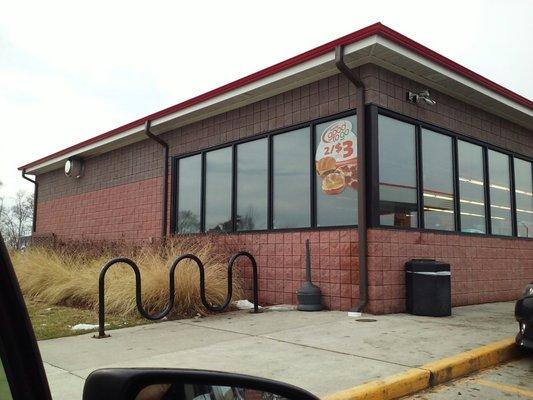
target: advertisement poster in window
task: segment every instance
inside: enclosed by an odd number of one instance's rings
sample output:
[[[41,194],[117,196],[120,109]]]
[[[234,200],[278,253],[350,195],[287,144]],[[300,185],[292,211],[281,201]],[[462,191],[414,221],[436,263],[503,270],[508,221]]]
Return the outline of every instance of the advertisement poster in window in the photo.
[[[347,190],[356,191],[358,186],[357,177],[357,141],[352,122],[347,119],[340,119],[326,126],[323,132],[318,132],[319,142],[318,141],[315,157],[317,175],[321,178],[321,189],[326,195],[335,196],[340,194]]]

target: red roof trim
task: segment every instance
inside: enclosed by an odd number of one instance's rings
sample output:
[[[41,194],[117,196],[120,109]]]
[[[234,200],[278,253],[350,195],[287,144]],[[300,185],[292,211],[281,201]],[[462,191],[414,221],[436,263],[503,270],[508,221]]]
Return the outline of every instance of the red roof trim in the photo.
[[[529,108],[533,110],[533,102],[526,98],[462,66],[380,23],[374,24],[276,64],[185,101],[151,114],[109,131],[34,161],[18,168],[21,170],[25,170],[41,163],[60,156],[118,134],[136,126],[140,126],[149,120],[151,121],[156,119],[197,104],[251,83],[327,53],[339,45],[347,45],[377,34],[453,71],[503,96]]]

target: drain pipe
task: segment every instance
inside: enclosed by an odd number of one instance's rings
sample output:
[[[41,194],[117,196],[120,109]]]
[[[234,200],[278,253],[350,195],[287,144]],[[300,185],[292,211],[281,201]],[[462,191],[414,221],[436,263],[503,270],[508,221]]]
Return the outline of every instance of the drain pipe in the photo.
[[[368,282],[367,259],[367,233],[366,190],[366,154],[365,131],[365,105],[364,84],[358,75],[351,70],[344,62],[344,46],[337,46],[335,49],[335,64],[338,69],[356,88],[357,131],[358,181],[358,225],[359,247],[359,304],[350,311],[361,313],[365,308],[368,302]]]
[[[162,195],[161,225],[161,238],[164,239],[167,234],[167,215],[168,193],[168,169],[169,147],[168,143],[152,133],[150,132],[151,125],[151,121],[147,120],[145,124],[145,134],[151,139],[160,144],[163,148],[163,172]]]
[[[38,183],[36,179],[35,180],[30,178],[26,176],[26,171],[22,169],[22,177],[26,180],[34,184],[34,191],[33,206],[32,227],[32,233],[35,233],[36,229],[37,208],[38,196]]]

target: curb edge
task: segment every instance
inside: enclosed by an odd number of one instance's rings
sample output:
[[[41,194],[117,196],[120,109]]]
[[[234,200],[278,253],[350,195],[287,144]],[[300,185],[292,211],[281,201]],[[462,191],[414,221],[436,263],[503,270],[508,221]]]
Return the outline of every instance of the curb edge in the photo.
[[[513,338],[507,338],[453,356],[444,358],[379,380],[375,380],[325,396],[322,400],[391,400],[415,393],[457,378],[462,377],[485,368],[503,363],[519,357],[521,353]]]

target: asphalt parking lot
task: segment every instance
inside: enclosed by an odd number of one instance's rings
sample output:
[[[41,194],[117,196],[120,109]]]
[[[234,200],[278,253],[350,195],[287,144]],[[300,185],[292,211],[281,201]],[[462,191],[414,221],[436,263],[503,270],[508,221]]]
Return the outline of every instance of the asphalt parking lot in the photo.
[[[424,400],[475,399],[491,400],[494,399],[529,399],[533,398],[533,354],[529,354],[527,357],[507,363],[498,367],[489,369],[467,377],[441,385],[426,391],[405,398],[403,399]]]

